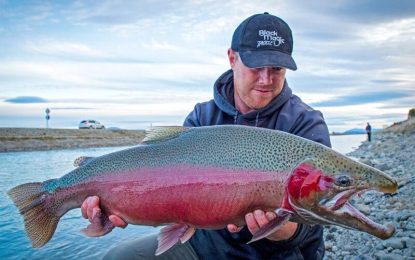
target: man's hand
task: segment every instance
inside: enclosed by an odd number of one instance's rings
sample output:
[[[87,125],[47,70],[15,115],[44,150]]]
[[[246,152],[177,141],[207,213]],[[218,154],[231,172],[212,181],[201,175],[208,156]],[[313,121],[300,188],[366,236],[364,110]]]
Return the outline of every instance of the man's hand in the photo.
[[[276,218],[276,214],[273,212],[265,212],[261,210],[256,210],[252,212],[245,215],[245,221],[249,231],[254,235],[259,229],[269,223],[272,219]],[[298,224],[293,222],[288,222],[281,226],[282,227],[272,234],[266,237],[267,239],[275,241],[288,240],[293,236],[297,229]],[[233,224],[228,224],[227,227],[228,231],[233,233],[238,232],[243,228],[239,227]]]
[[[100,200],[99,202],[99,197],[95,196],[91,196],[91,197],[86,198],[81,207],[82,216],[96,226],[101,225],[102,226],[97,228],[104,228],[103,224],[101,220],[102,219],[104,218],[104,213],[102,213],[100,206],[99,208]],[[113,226],[118,227],[125,228],[128,224],[122,219],[118,216],[114,215],[109,215],[111,216],[108,216],[109,221],[111,222]]]

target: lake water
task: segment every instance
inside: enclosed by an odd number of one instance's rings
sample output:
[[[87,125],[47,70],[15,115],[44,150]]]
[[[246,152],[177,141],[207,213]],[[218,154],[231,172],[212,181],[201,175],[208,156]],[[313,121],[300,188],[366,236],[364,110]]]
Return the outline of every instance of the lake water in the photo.
[[[54,235],[49,243],[40,249],[33,249],[25,233],[22,219],[6,193],[11,188],[22,183],[42,181],[53,178],[57,178],[72,170],[74,159],[82,155],[97,156],[105,154],[125,148],[126,147],[113,147],[109,148],[96,148],[67,150],[0,153],[0,189],[1,193],[0,200],[0,259],[95,259],[100,258],[112,247],[124,241],[134,239],[153,232],[157,232],[158,228],[130,225],[125,229],[115,229],[109,234],[103,237],[95,238],[87,238],[78,231],[87,225],[87,221],[83,219],[79,209],[72,210],[62,217]],[[365,140],[365,135],[353,135],[349,136],[335,136],[331,137],[333,148],[342,153],[347,153],[357,148],[361,142]]]

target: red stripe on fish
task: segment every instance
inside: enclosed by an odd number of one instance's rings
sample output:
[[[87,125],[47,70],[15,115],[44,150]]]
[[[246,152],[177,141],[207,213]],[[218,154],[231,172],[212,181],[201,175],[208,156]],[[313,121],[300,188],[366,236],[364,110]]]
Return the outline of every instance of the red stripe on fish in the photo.
[[[127,172],[109,173],[90,180],[84,184],[95,190],[100,197],[103,205],[107,205],[106,210],[121,216],[130,223],[152,225],[158,225],[166,223],[186,223],[203,227],[215,228],[224,227],[227,223],[243,224],[244,214],[256,209],[271,210],[281,207],[285,191],[284,186],[289,173],[277,173],[207,167],[199,167],[191,165],[176,165],[168,168],[146,168],[138,169]],[[102,190],[110,191],[102,194]]]

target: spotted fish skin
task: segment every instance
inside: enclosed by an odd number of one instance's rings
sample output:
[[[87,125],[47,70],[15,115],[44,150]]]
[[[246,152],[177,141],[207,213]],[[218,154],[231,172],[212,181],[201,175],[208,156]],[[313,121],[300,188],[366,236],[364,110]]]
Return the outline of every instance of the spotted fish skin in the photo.
[[[156,142],[151,145],[129,149],[102,156],[90,162],[87,167],[81,167],[45,187],[51,193],[57,188],[67,187],[82,182],[91,177],[105,175],[109,172],[115,172],[141,168],[166,167],[176,164],[183,164],[232,169],[238,169],[257,170],[267,172],[278,172],[291,169],[307,157],[320,157],[325,155],[327,148],[317,143],[293,135],[278,131],[259,128],[255,128],[255,132],[251,127],[237,126],[214,126],[193,128],[180,133],[176,137],[164,142]],[[329,162],[334,168],[334,163]]]
[[[105,155],[88,161],[60,178],[38,183],[23,184],[10,190],[9,194],[24,217],[26,229],[34,247],[41,247],[52,237],[60,217],[70,210],[81,206],[83,199],[96,194],[101,200],[101,207],[107,215],[116,214],[128,223],[154,226],[178,223],[178,228],[169,229],[166,236],[162,231],[158,254],[164,252],[180,238],[182,242],[191,236],[190,228],[220,229],[231,223],[244,225],[244,215],[256,209],[268,210],[282,210],[286,213],[283,222],[291,218],[298,222],[333,224],[364,231],[383,238],[393,235],[392,228],[372,223],[345,204],[351,194],[367,189],[377,189],[384,192],[395,192],[397,186],[395,180],[378,170],[350,159],[320,144],[280,131],[242,126],[210,126],[194,128],[161,128],[152,131],[140,146]],[[92,236],[108,233],[111,228],[98,232],[92,227],[85,232]],[[171,231],[184,230],[176,240],[167,239]],[[110,225],[109,219],[103,219],[104,225]]]

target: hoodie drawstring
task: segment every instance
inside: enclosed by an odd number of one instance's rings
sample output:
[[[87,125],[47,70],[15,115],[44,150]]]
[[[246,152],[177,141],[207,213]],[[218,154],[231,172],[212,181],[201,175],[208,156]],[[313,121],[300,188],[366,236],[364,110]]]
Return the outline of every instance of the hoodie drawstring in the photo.
[[[234,123],[236,126],[237,123],[238,111],[236,111],[236,114],[234,116]]]
[[[237,120],[239,115],[239,111],[236,111],[236,114],[234,116],[234,124],[236,125],[238,123]],[[255,127],[258,127],[259,121],[259,111],[256,116],[255,123]]]
[[[256,116],[255,125],[256,128],[258,126],[259,118],[259,111]]]

